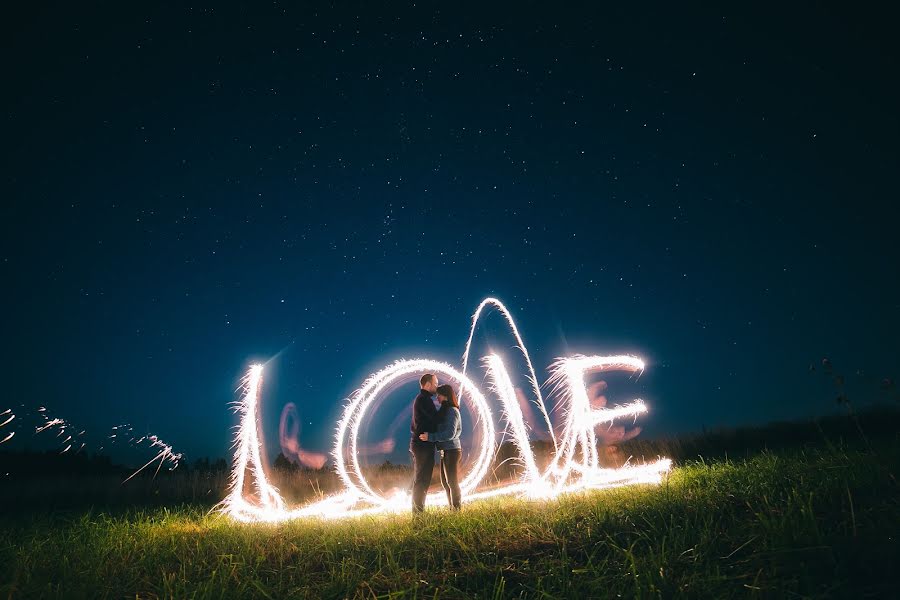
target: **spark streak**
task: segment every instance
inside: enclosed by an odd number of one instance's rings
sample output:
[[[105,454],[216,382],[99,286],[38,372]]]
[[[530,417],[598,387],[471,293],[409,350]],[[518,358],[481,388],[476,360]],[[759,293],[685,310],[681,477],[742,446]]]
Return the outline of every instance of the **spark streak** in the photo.
[[[66,423],[61,419],[55,418],[50,420],[49,420],[42,426],[36,427],[35,433],[40,433],[52,427],[59,425],[63,425]]]
[[[1,424],[0,422],[0,427],[4,427],[15,419],[15,414],[12,414],[11,409],[8,409],[2,413],[0,413],[0,417],[4,416],[8,414],[9,415]]]
[[[0,422],[0,427],[4,427],[10,423],[15,419],[16,415],[12,413],[12,409],[6,409],[4,412],[0,413],[0,417],[5,417],[3,416],[9,415],[1,424]],[[0,439],[0,445],[12,439],[15,434],[15,430],[6,435],[3,439]]]
[[[592,408],[584,380],[588,374],[619,371],[637,375],[645,369],[644,361],[632,356],[576,356],[558,359],[552,366],[549,381],[563,408],[564,423],[560,440],[556,439],[530,357],[511,314],[499,300],[487,297],[474,313],[460,372],[449,364],[427,359],[400,360],[371,375],[347,402],[337,428],[333,450],[337,473],[346,487],[344,492],[292,509],[287,509],[279,491],[269,483],[260,457],[259,410],[263,365],[253,365],[242,381],[243,396],[236,404],[240,418],[235,437],[235,457],[229,494],[220,504],[220,510],[241,521],[278,522],[304,516],[316,516],[329,518],[410,510],[410,499],[407,493],[396,493],[388,497],[377,493],[367,481],[360,466],[358,437],[367,413],[377,398],[397,386],[430,371],[459,385],[459,399],[466,398],[475,415],[475,425],[480,431],[480,445],[475,451],[475,462],[461,482],[462,492],[468,500],[507,494],[529,497],[547,497],[588,488],[602,488],[641,483],[658,483],[671,466],[670,459],[612,469],[600,467],[595,427],[625,417],[635,417],[648,411],[642,400],[611,408]],[[541,412],[554,445],[554,454],[550,464],[543,472],[539,468],[529,441],[526,423],[507,369],[499,355],[492,354],[484,358],[493,394],[499,399],[504,433],[511,436],[524,470],[518,482],[499,488],[478,490],[489,469],[497,434],[492,413],[486,398],[466,374],[475,329],[483,309],[492,304],[505,316],[527,364],[535,403]],[[447,504],[443,492],[428,495],[429,503]],[[245,492],[248,474],[252,478],[254,494]]]
[[[169,462],[173,465],[169,467],[170,471],[177,468],[182,457],[182,453],[176,453],[171,445],[167,444],[156,435],[146,435],[134,440],[133,438],[132,443],[137,446],[144,443],[148,444],[151,449],[160,448],[159,453],[122,482],[123,484],[130,480],[154,462],[159,460],[159,464],[154,474],[154,478],[159,472],[163,464]],[[116,429],[128,427],[128,431],[131,431],[130,426],[123,426],[113,427]],[[110,437],[115,437],[115,433]]]

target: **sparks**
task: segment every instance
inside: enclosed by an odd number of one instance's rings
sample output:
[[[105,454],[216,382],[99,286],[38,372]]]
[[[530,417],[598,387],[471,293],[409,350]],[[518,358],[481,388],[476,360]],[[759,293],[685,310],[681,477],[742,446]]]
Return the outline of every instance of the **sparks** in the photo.
[[[122,482],[125,483],[137,475],[149,466],[158,461],[160,461],[154,473],[155,478],[164,464],[168,464],[168,471],[175,470],[183,457],[182,453],[175,452],[172,446],[153,434],[148,434],[140,436],[135,436],[133,428],[129,423],[112,427],[113,433],[108,437],[113,443],[125,439],[130,446],[136,447],[145,446],[153,450],[158,450],[156,455]]]
[[[183,457],[182,453],[175,451],[172,446],[154,434],[136,435],[131,425],[125,424],[112,427],[112,432],[107,438],[113,444],[125,443],[136,448],[147,447],[155,452],[154,457],[124,481],[126,482],[149,466],[159,461],[156,471],[157,475],[162,467],[166,465],[170,472],[178,467]],[[71,451],[75,454],[79,453],[87,447],[85,440],[86,430],[78,430],[68,421],[62,418],[56,417],[51,418],[45,406],[41,406],[36,410],[42,420],[42,424],[35,426],[35,434],[40,434],[47,431],[55,431],[58,445],[61,454]],[[12,415],[0,424],[1,428],[9,423],[16,415]],[[12,438],[16,432],[12,432],[1,441],[0,445]],[[11,409],[0,413],[0,418],[11,413]],[[105,448],[101,446],[95,451],[102,452]]]
[[[396,385],[416,378],[424,372],[432,372],[459,385],[459,398],[465,397],[474,414],[481,444],[474,451],[473,465],[461,482],[462,493],[469,500],[506,494],[536,498],[548,498],[583,489],[595,489],[642,483],[658,483],[671,466],[670,459],[612,469],[600,467],[595,427],[624,417],[635,417],[648,411],[642,400],[611,408],[592,408],[584,379],[590,374],[616,371],[639,375],[646,367],[641,359],[631,356],[576,356],[556,359],[548,381],[562,406],[564,421],[560,440],[556,438],[528,351],[509,310],[496,298],[486,298],[474,313],[460,372],[449,364],[427,359],[400,360],[371,375],[347,402],[338,424],[332,453],[344,492],[289,510],[277,489],[269,483],[261,461],[258,407],[262,383],[263,365],[252,365],[242,381],[242,396],[236,404],[240,418],[235,437],[235,456],[229,493],[218,507],[239,521],[278,522],[309,515],[330,518],[410,510],[409,494],[400,491],[386,497],[378,492],[367,482],[358,459],[360,429],[377,398]],[[503,314],[526,361],[535,404],[541,412],[555,449],[549,466],[542,471],[530,446],[526,424],[512,381],[501,357],[493,353],[484,358],[492,395],[499,399],[504,434],[511,437],[524,468],[518,482],[488,490],[478,490],[490,467],[497,432],[488,400],[466,374],[475,328],[484,309],[491,304]],[[443,492],[428,495],[428,503],[447,504]],[[250,492],[244,490],[250,476],[253,484]]]

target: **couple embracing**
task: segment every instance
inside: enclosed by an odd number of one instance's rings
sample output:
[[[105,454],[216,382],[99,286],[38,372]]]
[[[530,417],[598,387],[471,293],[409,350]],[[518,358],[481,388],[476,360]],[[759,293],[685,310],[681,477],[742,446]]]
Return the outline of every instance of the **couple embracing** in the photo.
[[[413,460],[414,480],[412,490],[412,508],[414,513],[420,513],[424,508],[425,499],[431,482],[435,460],[435,452],[440,451],[440,466],[441,482],[447,495],[448,503],[452,510],[459,510],[461,505],[461,495],[459,483],[458,470],[461,454],[461,418],[457,394],[450,385],[438,385],[438,377],[430,372],[420,378],[420,391],[414,400],[412,413],[410,450]]]

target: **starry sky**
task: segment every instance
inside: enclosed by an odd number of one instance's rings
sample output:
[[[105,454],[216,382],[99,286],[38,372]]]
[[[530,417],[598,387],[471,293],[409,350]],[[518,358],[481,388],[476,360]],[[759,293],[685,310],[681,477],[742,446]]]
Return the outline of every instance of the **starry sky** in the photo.
[[[876,379],[897,376],[900,312],[897,277],[898,57],[888,16],[855,8],[797,4],[793,10],[660,8],[534,3],[480,3],[475,10],[419,3],[276,3],[217,6],[51,5],[20,7],[6,21],[2,134],[5,148],[0,256],[3,290],[3,359],[7,406],[45,406],[94,432],[123,421],[158,434],[190,457],[227,455],[234,418],[227,405],[249,363],[277,357],[266,383],[268,422],[289,401],[299,406],[304,447],[327,450],[341,403],[369,374],[395,358],[427,356],[459,363],[472,311],[484,296],[496,295],[513,310],[540,375],[555,357],[575,353],[634,353],[646,358],[647,372],[622,393],[645,398],[653,411],[642,423],[648,436],[825,414],[836,410],[828,382],[808,368],[827,357],[845,371],[856,402],[877,401]],[[488,323],[479,341],[508,350],[513,341]]]

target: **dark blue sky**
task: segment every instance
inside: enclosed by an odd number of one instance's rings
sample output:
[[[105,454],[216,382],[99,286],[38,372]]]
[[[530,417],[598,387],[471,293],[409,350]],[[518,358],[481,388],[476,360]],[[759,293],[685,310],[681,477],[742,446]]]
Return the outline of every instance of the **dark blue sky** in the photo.
[[[573,352],[637,352],[649,368],[630,391],[652,404],[644,429],[650,435],[813,415],[834,410],[831,391],[807,366],[827,356],[851,378],[852,398],[862,403],[878,398],[877,380],[896,375],[900,309],[897,280],[898,64],[889,15],[814,5],[749,13],[683,8],[635,10],[519,3],[468,10],[419,4],[197,7],[134,7],[34,6],[6,21],[2,133],[5,144],[2,215],[3,352],[8,406],[46,406],[98,435],[120,421],[157,433],[190,456],[226,456],[234,417],[226,407],[248,362],[281,353],[267,391],[267,407],[296,401],[304,419],[303,445],[326,450],[341,403],[371,371],[396,358],[426,355],[458,362],[471,314],[482,297],[496,294],[514,311],[539,371],[555,357]]]

